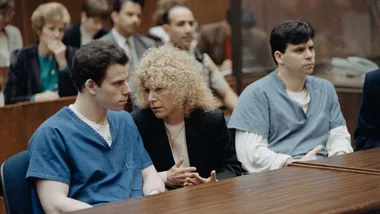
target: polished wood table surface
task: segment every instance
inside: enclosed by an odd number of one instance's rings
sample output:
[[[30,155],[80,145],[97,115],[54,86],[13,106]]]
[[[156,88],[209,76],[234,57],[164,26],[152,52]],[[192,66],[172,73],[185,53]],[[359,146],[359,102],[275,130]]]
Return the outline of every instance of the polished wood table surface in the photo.
[[[314,166],[318,166],[318,164],[325,166],[329,166],[344,167],[361,170],[369,170],[376,171],[380,172],[380,148],[372,148],[374,149],[370,149],[356,152],[339,156],[329,157],[329,158],[313,161],[307,162],[303,162],[303,165],[307,166],[309,164]],[[380,182],[380,177],[379,180]]]
[[[113,203],[85,210],[74,212],[79,214],[102,213],[205,213],[209,214],[216,213],[359,213],[366,212],[380,208],[380,177],[375,175],[368,175],[356,173],[293,167],[288,167],[282,169],[266,172],[252,174],[208,184],[171,191],[152,196],[147,196],[131,200]]]

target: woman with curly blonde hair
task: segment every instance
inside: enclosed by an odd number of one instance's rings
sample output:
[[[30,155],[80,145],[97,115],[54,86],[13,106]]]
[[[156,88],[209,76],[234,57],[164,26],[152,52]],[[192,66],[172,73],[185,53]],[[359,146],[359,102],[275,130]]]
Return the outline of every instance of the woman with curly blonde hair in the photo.
[[[166,184],[172,187],[200,184],[241,175],[241,168],[236,156],[235,149],[228,132],[223,113],[218,109],[219,103],[205,83],[194,60],[186,53],[169,45],[150,49],[142,59],[135,80],[136,91],[135,96],[136,103],[141,109],[131,112],[141,135],[146,149],[150,155],[153,163]]]

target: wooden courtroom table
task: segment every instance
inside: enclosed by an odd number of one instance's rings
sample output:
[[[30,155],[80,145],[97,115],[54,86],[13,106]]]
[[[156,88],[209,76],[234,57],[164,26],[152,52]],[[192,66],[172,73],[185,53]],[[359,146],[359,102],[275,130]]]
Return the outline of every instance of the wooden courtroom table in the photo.
[[[167,192],[152,196],[147,196],[131,200],[113,203],[81,211],[73,212],[77,214],[128,213],[205,213],[209,214],[218,213],[360,213],[380,209],[380,176],[346,172],[292,167],[266,172],[257,173],[216,182]]]
[[[297,167],[320,167],[324,168],[327,167],[331,170],[336,170],[345,169],[341,167],[347,167],[348,169],[352,169],[365,170],[361,173],[364,173],[369,170],[374,172],[374,173],[378,172],[380,176],[380,148],[375,148],[352,153],[344,155],[331,157],[324,159],[307,162],[303,162],[302,164]],[[290,164],[290,166],[298,166]],[[340,168],[333,168],[338,167]],[[379,182],[380,184],[380,177]]]

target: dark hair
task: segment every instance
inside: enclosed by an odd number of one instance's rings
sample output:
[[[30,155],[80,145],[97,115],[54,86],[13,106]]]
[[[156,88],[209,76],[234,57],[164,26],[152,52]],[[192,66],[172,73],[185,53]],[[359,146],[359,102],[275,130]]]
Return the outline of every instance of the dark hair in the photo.
[[[5,9],[14,8],[15,5],[14,0],[0,0],[0,9]]]
[[[82,11],[85,12],[88,17],[99,17],[102,19],[107,19],[109,16],[109,5],[107,1],[108,0],[86,0],[82,8]]]
[[[121,9],[124,4],[125,3],[129,1],[134,2],[132,3],[136,3],[140,5],[143,10],[145,2],[144,0],[114,0],[114,4],[113,11],[120,12]]]
[[[277,26],[271,31],[270,42],[272,52],[272,56],[277,64],[277,61],[275,60],[274,53],[275,51],[279,51],[284,54],[288,44],[292,44],[295,45],[308,42],[309,40],[314,38],[315,31],[311,24],[305,21],[301,20],[288,20],[281,23]]]
[[[100,86],[106,74],[108,67],[114,64],[124,65],[128,63],[128,58],[124,50],[115,44],[103,41],[98,40],[94,40],[87,44],[82,46],[79,50],[77,50],[74,56],[72,66],[70,73],[75,86],[79,92],[80,91],[88,79],[92,79],[96,84]]]
[[[256,18],[254,14],[248,7],[243,5],[241,8],[241,18],[242,28],[247,29],[249,29],[255,27],[257,24]],[[226,19],[229,25],[232,25],[232,13],[231,8],[227,11],[225,20]]]
[[[176,4],[171,7],[163,14],[163,19],[162,17],[163,24],[170,24],[170,21],[169,16],[171,11],[176,8],[186,8],[190,10],[190,8],[186,5],[188,4],[183,4],[180,3]]]

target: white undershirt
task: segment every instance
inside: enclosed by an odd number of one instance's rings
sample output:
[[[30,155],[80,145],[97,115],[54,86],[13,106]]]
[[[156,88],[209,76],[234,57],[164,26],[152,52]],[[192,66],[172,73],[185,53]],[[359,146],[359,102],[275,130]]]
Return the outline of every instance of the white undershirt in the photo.
[[[0,39],[0,66],[9,66],[10,62],[10,52],[8,44],[8,40],[7,36],[1,36]]]
[[[182,157],[184,161],[180,168],[189,167],[190,167],[189,157],[188,154],[186,138],[186,133],[184,125],[185,125],[184,121],[181,121],[183,122],[173,125],[165,123],[165,127],[167,131],[167,134],[173,157],[175,164],[179,162]],[[159,172],[159,174],[166,184],[167,180],[167,171],[162,171],[164,172]],[[171,138],[175,138],[173,142],[172,140],[174,146],[170,145]]]
[[[81,46],[82,46],[92,41],[93,39],[93,35],[91,34],[81,25],[80,27],[81,41]]]
[[[84,116],[71,104],[69,107],[79,118],[93,129],[106,141],[109,146],[113,145],[112,144],[112,137],[110,131],[110,127],[107,119],[105,119],[104,124],[105,125],[101,125],[94,122],[88,119]]]
[[[240,130],[236,130],[236,135],[235,139],[236,143],[236,151],[238,159],[242,164],[244,169],[250,172],[257,172],[278,169],[285,166],[287,159],[292,157],[286,154],[276,153],[268,148],[268,140],[264,136],[249,132]],[[351,137],[346,126],[339,126],[329,131],[329,136],[326,145],[329,157],[332,156],[353,152],[353,149],[351,145]],[[305,113],[310,102],[310,96],[307,90],[300,92],[293,92],[287,91],[289,97],[299,104],[300,104]]]

